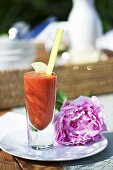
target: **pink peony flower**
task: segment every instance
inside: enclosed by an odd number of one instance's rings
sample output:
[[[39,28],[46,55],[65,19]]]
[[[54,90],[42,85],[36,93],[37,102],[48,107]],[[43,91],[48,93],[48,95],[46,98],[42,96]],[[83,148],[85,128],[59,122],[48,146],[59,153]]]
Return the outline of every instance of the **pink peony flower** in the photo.
[[[69,101],[65,102],[61,108],[61,111],[55,115],[55,126],[56,142],[60,144],[67,145],[77,145],[84,144],[92,140],[98,140],[101,138],[102,134],[103,131],[107,131],[103,116],[103,109],[98,99],[94,96],[90,98],[82,96],[72,101]]]

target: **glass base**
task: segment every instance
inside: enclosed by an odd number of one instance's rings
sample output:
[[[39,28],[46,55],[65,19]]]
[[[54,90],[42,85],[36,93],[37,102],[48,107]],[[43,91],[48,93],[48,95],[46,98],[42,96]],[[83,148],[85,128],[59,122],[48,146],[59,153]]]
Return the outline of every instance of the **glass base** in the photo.
[[[48,149],[53,148],[54,138],[54,128],[52,123],[51,123],[43,130],[39,130],[35,128],[30,124],[32,123],[29,123],[28,126],[28,145],[31,149],[38,150]]]

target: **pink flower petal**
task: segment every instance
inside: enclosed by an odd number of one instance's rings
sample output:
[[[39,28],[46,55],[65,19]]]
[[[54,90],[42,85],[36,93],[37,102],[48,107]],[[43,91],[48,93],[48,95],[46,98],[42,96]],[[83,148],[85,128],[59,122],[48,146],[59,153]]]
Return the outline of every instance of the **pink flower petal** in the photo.
[[[55,128],[56,140],[59,144],[68,145],[77,145],[84,144],[92,140],[99,140],[101,137],[103,132],[107,130],[103,117],[103,109],[99,101],[96,96],[90,97],[92,98],[82,96],[72,101],[68,101],[63,104],[61,108],[61,111],[55,115]]]

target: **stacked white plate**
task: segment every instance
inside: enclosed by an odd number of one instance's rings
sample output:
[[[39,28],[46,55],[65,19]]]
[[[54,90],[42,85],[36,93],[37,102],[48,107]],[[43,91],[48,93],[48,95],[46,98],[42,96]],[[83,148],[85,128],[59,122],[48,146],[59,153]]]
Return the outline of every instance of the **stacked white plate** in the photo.
[[[36,55],[36,44],[30,40],[29,41],[21,40],[14,40],[4,39],[0,39],[0,70],[15,69],[22,68],[26,68],[30,66],[30,65],[33,61]]]

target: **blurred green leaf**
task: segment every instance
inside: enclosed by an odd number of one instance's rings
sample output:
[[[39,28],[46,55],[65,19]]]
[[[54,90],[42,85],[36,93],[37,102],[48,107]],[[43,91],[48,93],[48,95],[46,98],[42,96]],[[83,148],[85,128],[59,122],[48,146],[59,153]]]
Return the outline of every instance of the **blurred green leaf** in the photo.
[[[67,100],[67,97],[65,93],[61,91],[57,91],[56,96],[56,108],[59,112],[60,110],[60,109],[64,101]]]

